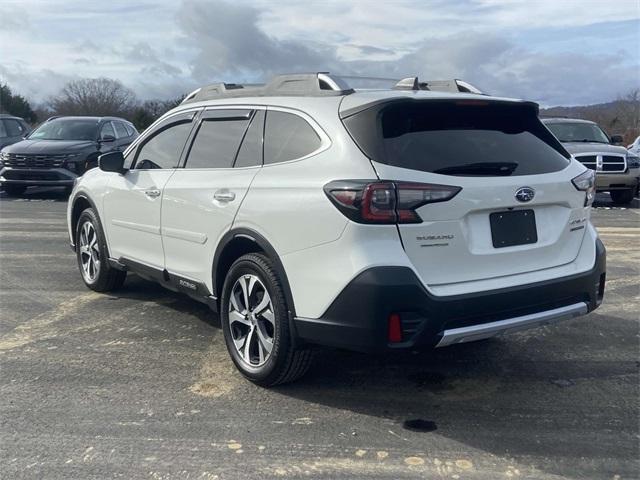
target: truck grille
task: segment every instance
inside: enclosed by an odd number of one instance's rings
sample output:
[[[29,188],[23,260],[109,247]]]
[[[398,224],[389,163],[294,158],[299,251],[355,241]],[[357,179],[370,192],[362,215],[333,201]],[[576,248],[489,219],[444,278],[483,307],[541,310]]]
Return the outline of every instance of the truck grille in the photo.
[[[62,166],[67,156],[66,154],[49,155],[45,154],[19,154],[9,153],[7,158],[6,156],[2,159],[5,166],[20,168],[57,168]]]
[[[625,156],[612,154],[608,155],[591,154],[579,155],[574,155],[576,159],[582,163],[588,168],[597,172],[616,173],[621,173],[625,172],[627,168]]]

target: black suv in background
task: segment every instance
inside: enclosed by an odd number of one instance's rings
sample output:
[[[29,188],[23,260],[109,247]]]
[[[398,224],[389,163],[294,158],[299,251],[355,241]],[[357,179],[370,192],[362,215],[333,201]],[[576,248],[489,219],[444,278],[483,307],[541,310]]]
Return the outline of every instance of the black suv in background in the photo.
[[[3,148],[0,153],[0,184],[9,195],[20,195],[30,186],[62,186],[71,189],[75,179],[89,169],[97,167],[98,156],[107,152],[124,150],[139,134],[131,123],[123,119],[115,117],[51,117],[23,140]]]
[[[6,114],[0,114],[0,149],[8,145],[21,141],[27,136],[31,129],[24,119]]]

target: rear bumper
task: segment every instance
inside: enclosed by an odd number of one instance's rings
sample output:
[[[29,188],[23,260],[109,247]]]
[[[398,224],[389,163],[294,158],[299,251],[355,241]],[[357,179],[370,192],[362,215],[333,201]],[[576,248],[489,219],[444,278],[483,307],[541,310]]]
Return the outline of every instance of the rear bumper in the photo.
[[[424,348],[443,346],[486,338],[511,331],[535,327],[586,314],[600,306],[604,293],[606,262],[606,251],[601,241],[596,239],[596,262],[590,271],[567,277],[526,285],[464,295],[442,297],[434,296],[427,291],[411,269],[404,267],[377,267],[364,271],[348,284],[320,319],[294,318],[294,324],[298,339],[303,342],[367,352]],[[400,315],[402,326],[402,342],[392,343],[388,341],[388,318],[393,312]]]
[[[5,167],[0,170],[0,184],[8,184],[30,186],[73,186],[74,182],[77,177],[76,174],[63,168],[23,168]]]

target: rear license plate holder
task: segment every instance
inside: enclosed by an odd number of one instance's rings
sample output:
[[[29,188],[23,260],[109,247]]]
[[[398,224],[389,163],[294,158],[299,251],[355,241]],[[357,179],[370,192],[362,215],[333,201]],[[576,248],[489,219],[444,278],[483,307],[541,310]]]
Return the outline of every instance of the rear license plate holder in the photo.
[[[492,239],[494,248],[500,248],[537,243],[537,229],[536,225],[535,214],[531,208],[526,210],[519,210],[496,212],[490,214],[490,223]]]

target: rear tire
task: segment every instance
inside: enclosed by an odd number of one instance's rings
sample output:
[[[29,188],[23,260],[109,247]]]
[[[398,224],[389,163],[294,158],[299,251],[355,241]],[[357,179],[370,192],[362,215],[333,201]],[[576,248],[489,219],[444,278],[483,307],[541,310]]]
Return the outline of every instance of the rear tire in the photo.
[[[264,387],[268,387],[294,381],[306,373],[312,362],[313,350],[306,348],[302,349],[293,347],[289,325],[289,311],[282,283],[270,259],[265,254],[245,254],[234,262],[225,279],[221,299],[220,317],[226,345],[230,355],[237,369],[250,381]]]
[[[610,195],[613,202],[617,204],[628,204],[632,202],[634,197],[634,189],[630,189],[626,190],[616,190],[610,191]]]
[[[6,193],[10,196],[19,196],[23,194],[26,190],[27,186],[21,185],[6,184],[2,186]]]
[[[81,214],[77,222],[75,242],[78,266],[83,280],[87,287],[98,292],[106,292],[118,289],[122,286],[126,278],[126,271],[117,270],[110,266],[108,259],[109,258],[104,234],[98,216],[92,208],[87,208]]]

